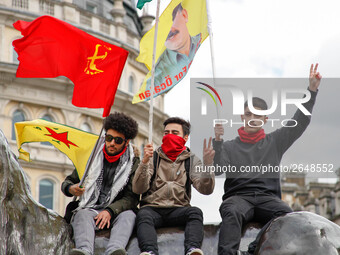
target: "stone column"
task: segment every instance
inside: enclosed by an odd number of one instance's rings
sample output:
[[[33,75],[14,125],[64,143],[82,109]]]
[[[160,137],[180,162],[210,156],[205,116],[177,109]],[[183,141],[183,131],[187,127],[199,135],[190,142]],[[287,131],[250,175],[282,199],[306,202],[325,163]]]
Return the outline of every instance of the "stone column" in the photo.
[[[115,0],[114,3],[114,5],[110,13],[114,19],[115,22],[119,24],[123,24],[123,19],[126,14],[126,12],[123,5],[123,0]]]
[[[126,12],[123,5],[123,0],[115,0],[114,3],[114,5],[110,13],[112,16],[116,25],[116,33],[114,36],[114,37],[119,38],[122,42],[126,43],[127,41],[127,28],[125,24],[124,23],[124,17],[126,14]]]
[[[143,27],[142,33],[143,35],[152,28],[152,23],[155,18],[154,16],[145,14],[146,15],[144,15],[140,17]]]

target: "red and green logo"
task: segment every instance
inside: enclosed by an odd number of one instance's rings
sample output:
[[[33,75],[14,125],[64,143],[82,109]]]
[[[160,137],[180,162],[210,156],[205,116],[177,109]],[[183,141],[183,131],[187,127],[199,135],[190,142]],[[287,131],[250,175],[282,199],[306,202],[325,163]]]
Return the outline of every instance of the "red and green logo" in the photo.
[[[222,102],[220,97],[217,91],[211,86],[205,83],[201,82],[196,82],[199,84],[204,86],[208,88],[208,89],[206,89],[201,87],[196,87],[199,89],[204,91],[211,97],[217,107],[217,101],[216,103],[215,97],[216,95],[216,99],[217,97],[222,107]],[[208,90],[209,88],[215,95],[214,97],[213,94]]]

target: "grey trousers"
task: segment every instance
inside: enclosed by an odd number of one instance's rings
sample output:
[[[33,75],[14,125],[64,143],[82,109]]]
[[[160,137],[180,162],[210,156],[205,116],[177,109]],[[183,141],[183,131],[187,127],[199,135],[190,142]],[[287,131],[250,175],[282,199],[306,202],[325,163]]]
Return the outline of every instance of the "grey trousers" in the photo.
[[[95,234],[96,227],[94,218],[100,211],[95,210],[86,208],[80,210],[75,214],[71,223],[74,233],[75,244],[77,249],[81,249],[86,251],[91,254],[95,253],[94,252],[94,248]],[[119,214],[111,223],[112,228],[110,234],[110,238],[106,250],[105,254],[109,254],[114,251],[121,248],[125,248],[128,242],[133,230],[135,222],[135,213],[131,210],[127,210]]]

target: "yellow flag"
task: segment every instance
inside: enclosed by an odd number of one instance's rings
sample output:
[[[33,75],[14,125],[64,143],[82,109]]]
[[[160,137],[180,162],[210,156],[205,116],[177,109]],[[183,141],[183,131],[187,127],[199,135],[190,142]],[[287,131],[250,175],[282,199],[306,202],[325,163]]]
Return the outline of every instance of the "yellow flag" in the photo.
[[[38,142],[49,142],[68,157],[73,163],[78,173],[79,178],[81,179],[84,173],[88,159],[93,149],[98,138],[98,136],[81,130],[64,125],[40,119],[37,120],[20,122],[15,123],[16,138],[19,154],[19,158],[30,162],[30,154],[21,147],[23,143]]]
[[[153,93],[155,97],[171,89],[184,78],[188,71],[195,55],[202,42],[208,37],[208,22],[206,6],[206,0],[172,0],[159,19],[156,55],[155,76],[155,87]],[[140,53],[136,61],[144,63],[149,70],[151,69],[153,48],[154,43],[155,25],[151,30],[147,32],[140,42]],[[136,103],[149,100],[151,95],[150,87],[151,85],[151,71],[149,71],[144,80],[139,91],[134,97],[132,103]]]

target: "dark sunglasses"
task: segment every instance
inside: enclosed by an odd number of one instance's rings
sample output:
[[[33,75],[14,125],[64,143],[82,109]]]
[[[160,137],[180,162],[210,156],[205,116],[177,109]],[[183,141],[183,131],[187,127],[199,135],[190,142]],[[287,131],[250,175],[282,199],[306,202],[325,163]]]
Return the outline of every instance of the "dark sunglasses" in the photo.
[[[125,141],[127,140],[125,139],[124,139],[121,137],[113,137],[112,135],[106,134],[105,137],[105,141],[110,142],[113,140],[114,140],[116,144],[121,144]]]

